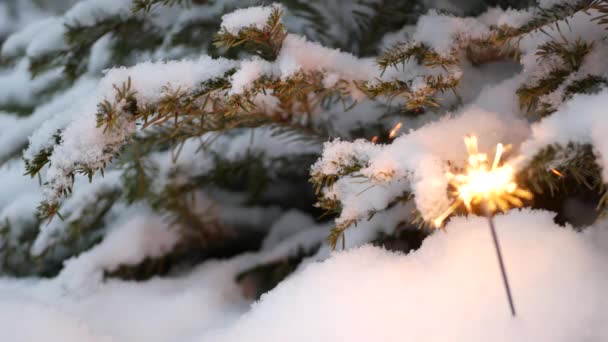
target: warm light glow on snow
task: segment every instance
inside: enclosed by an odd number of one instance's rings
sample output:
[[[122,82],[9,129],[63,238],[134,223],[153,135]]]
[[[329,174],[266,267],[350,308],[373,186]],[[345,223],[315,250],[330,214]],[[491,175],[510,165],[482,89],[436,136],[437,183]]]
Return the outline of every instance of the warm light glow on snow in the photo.
[[[458,208],[461,204],[465,205],[468,211],[472,211],[472,206],[484,202],[490,212],[498,210],[505,211],[512,207],[519,207],[523,205],[522,199],[532,199],[532,193],[519,187],[514,180],[514,169],[512,165],[506,162],[500,165],[501,158],[504,151],[503,145],[499,143],[496,148],[496,152],[493,161],[490,167],[487,154],[478,152],[477,136],[469,136],[464,138],[468,154],[468,160],[465,173],[459,174],[447,173],[450,184],[455,188],[454,194],[457,199],[447,210],[434,220],[435,226],[439,227],[446,218]]]

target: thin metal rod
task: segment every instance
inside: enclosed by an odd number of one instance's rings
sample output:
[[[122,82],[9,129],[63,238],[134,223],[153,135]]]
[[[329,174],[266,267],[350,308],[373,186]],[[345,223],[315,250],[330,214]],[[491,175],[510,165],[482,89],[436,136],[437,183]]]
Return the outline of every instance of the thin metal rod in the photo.
[[[493,215],[487,210],[487,216],[494,243],[497,256],[502,276],[503,281],[511,311],[512,316],[515,317],[516,313],[509,284],[507,275],[502,256],[500,245],[498,240],[493,218]]]

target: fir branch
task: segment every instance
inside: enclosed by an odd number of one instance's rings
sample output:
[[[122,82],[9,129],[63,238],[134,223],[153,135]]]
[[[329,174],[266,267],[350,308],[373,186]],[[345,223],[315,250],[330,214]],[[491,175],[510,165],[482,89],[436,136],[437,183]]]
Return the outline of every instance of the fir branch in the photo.
[[[430,107],[441,107],[435,96],[438,93],[443,93],[449,91],[454,91],[459,84],[460,78],[458,74],[451,74],[445,75],[439,74],[433,75],[421,76],[421,80],[415,80],[420,83],[424,83],[424,87],[416,87],[416,90],[412,86],[413,80],[406,82],[400,80],[384,81],[377,81],[374,83],[365,83],[359,84],[360,89],[371,99],[382,97],[392,100],[396,98],[402,98],[406,101],[403,107],[403,112],[408,113],[419,113]]]
[[[33,177],[39,174],[40,170],[49,163],[49,159],[53,152],[55,145],[61,144],[62,138],[61,134],[62,134],[61,130],[57,130],[53,137],[54,141],[54,145],[46,148],[41,149],[34,157],[32,160],[24,159],[25,167],[25,175],[30,175],[28,176]]]
[[[599,25],[605,25],[607,30],[608,28],[608,0],[596,0],[598,1],[594,1],[594,3],[591,7],[591,9],[595,10],[600,13],[600,14],[592,19],[592,21],[596,21]]]
[[[418,17],[426,10],[425,6],[420,6],[419,1],[405,1],[382,0],[378,1],[361,1],[360,4],[368,9],[364,11],[359,10],[353,11],[353,16],[356,21],[358,30],[351,35],[353,50],[363,56],[372,55],[377,53],[379,43],[387,33],[397,31],[406,25],[410,25],[414,24]]]
[[[166,6],[185,5],[190,4],[191,1],[197,3],[201,3],[201,0],[133,0],[132,9],[134,13],[142,11],[143,12],[150,12],[154,6]],[[202,0],[205,1],[207,0]]]
[[[131,120],[138,114],[138,107],[137,100],[135,96],[137,92],[132,89],[132,84],[130,76],[127,81],[123,83],[120,87],[113,85],[115,92],[115,98],[113,102],[105,100],[98,104],[96,116],[97,122],[97,127],[104,127],[104,133],[117,127],[120,121],[125,115],[129,116]]]
[[[598,93],[602,89],[608,87],[608,80],[604,77],[593,75],[588,75],[583,78],[574,81],[565,88],[563,101],[565,101],[571,98],[576,94],[591,94]]]
[[[44,72],[57,67],[63,67],[64,73],[69,80],[73,81],[83,74],[86,70],[90,56],[91,49],[96,42],[106,35],[111,35],[113,40],[112,49],[112,54],[118,64],[126,64],[133,50],[144,51],[157,47],[162,43],[163,38],[156,28],[148,22],[138,17],[112,17],[97,21],[89,26],[77,22],[66,24],[65,42],[68,46],[64,49],[35,56],[29,56],[30,61],[29,66],[30,74],[34,77],[38,76]]]
[[[383,51],[377,58],[377,63],[380,67],[383,74],[389,66],[397,69],[398,65],[404,65],[413,58],[419,65],[431,68],[435,68],[440,67],[445,69],[450,66],[456,65],[458,61],[454,56],[445,56],[438,53],[423,43],[399,43]]]
[[[568,20],[576,14],[582,12],[586,12],[593,8],[596,4],[605,0],[579,0],[575,2],[560,2],[548,8],[538,8],[535,16],[530,21],[518,28],[514,28],[505,26],[497,29],[496,36],[496,40],[503,41],[515,38],[521,39],[528,34],[540,31],[548,35],[546,28],[553,26],[559,33],[561,29],[560,24],[565,24],[569,26]]]
[[[543,116],[550,114],[554,109],[549,105],[541,103],[541,96],[546,95],[558,89],[571,74],[579,70],[585,58],[593,48],[593,44],[585,42],[580,39],[572,43],[561,43],[554,41],[550,41],[538,47],[537,56],[538,63],[548,62],[549,63],[556,60],[560,62],[539,79],[535,79],[521,86],[516,92],[519,98],[520,106],[530,112],[535,112]],[[570,88],[571,91],[577,88]]]
[[[531,188],[536,193],[543,193],[547,191],[552,195],[556,194],[565,184],[565,180],[570,179],[578,186],[583,186],[591,190],[599,190],[603,188],[603,184],[600,171],[596,161],[597,159],[590,145],[586,145],[568,144],[567,146],[555,145],[550,145],[541,150],[526,167],[518,173],[517,178],[525,182],[527,187]],[[558,171],[557,175],[554,171]]]

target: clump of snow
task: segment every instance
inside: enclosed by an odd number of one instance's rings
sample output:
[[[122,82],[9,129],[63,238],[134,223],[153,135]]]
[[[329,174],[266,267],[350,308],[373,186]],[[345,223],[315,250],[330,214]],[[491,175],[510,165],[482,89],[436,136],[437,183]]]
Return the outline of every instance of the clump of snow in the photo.
[[[162,218],[149,212],[143,212],[127,219],[109,232],[102,242],[90,250],[65,262],[65,267],[56,279],[74,291],[80,292],[89,291],[100,283],[104,275],[104,271],[113,271],[121,265],[137,265],[148,257],[152,258],[163,256],[172,250],[179,239],[178,232],[167,225]]]
[[[266,295],[245,315],[234,324],[200,336],[199,341],[311,341],[419,341],[544,341],[551,342],[583,340],[600,342],[608,338],[604,290],[608,283],[608,277],[599,271],[607,258],[605,225],[583,234],[554,226],[551,213],[524,210],[497,217],[496,221],[517,310],[517,317],[511,318],[487,222],[482,218],[454,218],[445,232],[438,232],[424,242],[420,250],[405,256],[370,247],[365,247],[338,254],[322,263],[309,265]],[[275,317],[282,317],[280,326],[275,323]]]
[[[489,26],[493,25],[499,27],[504,25],[512,27],[520,27],[529,22],[533,17],[532,11],[528,10],[516,10],[511,8],[504,10],[498,7],[489,9],[479,17],[480,21]]]
[[[31,115],[18,121],[16,125],[9,131],[0,138],[0,144],[8,148],[2,151],[10,152],[22,145],[27,144],[25,137],[29,136],[29,144],[23,155],[25,159],[32,160],[37,153],[42,150],[53,146],[54,142],[53,136],[59,130],[68,125],[79,112],[80,108],[88,101],[88,96],[94,91],[97,84],[96,80],[85,77],[76,82],[73,86],[37,108]]]
[[[40,93],[47,89],[50,85],[59,81],[63,75],[60,69],[52,69],[43,73],[36,78],[32,79],[28,73],[29,63],[27,60],[20,60],[14,67],[9,70],[0,70],[0,88],[4,90],[0,94],[0,104],[10,104],[27,107],[29,105],[39,103],[41,97]]]
[[[315,225],[315,223],[311,216],[295,209],[293,209],[283,214],[281,217],[276,220],[270,229],[268,234],[263,242],[263,249],[268,249],[277,246],[279,243],[301,231],[305,230]]]
[[[254,27],[261,30],[266,26],[267,22],[273,11],[278,10],[283,11],[283,6],[278,3],[274,3],[269,6],[261,6],[244,8],[238,9],[222,16],[222,20],[221,27],[228,32],[237,35],[243,28]]]
[[[272,62],[265,61],[259,58],[255,58],[242,62],[236,73],[231,78],[232,88],[231,93],[239,94],[253,86],[253,82],[263,76],[274,76],[285,79],[299,72],[308,72],[319,71],[324,73],[324,85],[328,87],[334,86],[338,80],[355,81],[371,80],[375,77],[380,76],[380,72],[372,59],[368,58],[360,59],[349,53],[325,47],[316,43],[308,41],[305,37],[293,34],[288,34],[285,39],[276,61]],[[360,95],[358,90],[353,86],[351,90],[353,96]]]
[[[39,34],[59,20],[55,17],[51,17],[34,22],[17,32],[9,36],[3,44],[1,52],[3,56],[14,57],[24,54],[29,43]]]
[[[84,78],[75,83],[73,87],[58,95],[49,101],[37,107],[32,114],[26,117],[20,117],[14,120],[10,130],[4,130],[0,136],[0,161],[13,155],[28,144],[28,138],[30,142],[30,146],[25,153],[24,158],[31,160],[35,154],[44,148],[52,146],[53,142],[52,136],[60,129],[64,127],[72,120],[75,109],[87,96],[94,88],[96,82],[90,79]]]
[[[97,21],[118,16],[122,16],[130,14],[132,4],[132,0],[106,0],[102,1],[94,0],[85,0],[77,3],[69,10],[65,14],[64,19],[67,24],[78,24],[88,26],[92,25]]]
[[[380,73],[372,58],[360,59],[349,53],[325,47],[313,42],[308,41],[305,37],[292,34],[288,34],[284,40],[283,45],[276,62],[281,72],[283,78],[289,77],[298,71],[324,71],[330,73],[337,73],[343,78],[347,80],[371,80],[374,76],[379,76]]]
[[[106,34],[93,44],[91,51],[87,69],[89,73],[95,74],[100,72],[104,70],[111,65],[111,49],[113,45],[113,38],[110,34]]]
[[[253,58],[253,59],[241,62],[239,69],[231,77],[231,93],[236,94],[240,94],[254,85],[253,82],[263,76],[272,76],[275,68],[273,64],[260,58]]]
[[[203,56],[196,60],[189,60],[158,62],[143,62],[129,68],[114,68],[107,71],[100,83],[98,93],[98,100],[113,98],[115,92],[114,85],[121,85],[130,79],[132,88],[136,92],[137,100],[147,103],[157,100],[162,93],[163,88],[167,87],[174,90],[180,89],[185,90],[199,86],[201,82],[224,75],[228,70],[237,66],[237,62],[222,58],[214,59],[208,56]]]
[[[465,36],[469,39],[477,39],[481,38],[489,33],[489,27],[478,20],[474,18],[460,18],[439,13],[433,10],[426,14],[420,17],[417,23],[417,29],[412,38],[418,42],[422,42],[433,48],[440,53],[449,53],[454,46],[454,42],[459,40],[461,36]]]
[[[348,142],[338,139],[324,143],[322,156],[311,168],[311,173],[314,174],[318,173],[328,175],[338,175],[343,172],[347,167],[355,166],[359,163],[368,163],[370,157],[375,155],[383,148],[379,145],[376,145],[363,139],[358,139],[353,142]]]
[[[598,154],[598,163],[602,168],[602,177],[604,181],[608,181],[608,145],[605,136],[608,131],[608,123],[605,119],[605,109],[608,104],[608,89],[594,95],[578,94],[569,101],[563,104],[557,112],[532,125],[532,133],[530,139],[523,143],[522,148],[525,157],[530,159],[542,149],[548,145],[555,144],[565,146],[570,142],[585,144],[592,144]]]
[[[54,18],[53,20],[49,20],[42,30],[36,30],[36,34],[31,36],[32,40],[29,43],[26,50],[26,54],[33,57],[40,56],[63,50],[68,47],[64,37],[67,30],[65,23],[62,18]]]

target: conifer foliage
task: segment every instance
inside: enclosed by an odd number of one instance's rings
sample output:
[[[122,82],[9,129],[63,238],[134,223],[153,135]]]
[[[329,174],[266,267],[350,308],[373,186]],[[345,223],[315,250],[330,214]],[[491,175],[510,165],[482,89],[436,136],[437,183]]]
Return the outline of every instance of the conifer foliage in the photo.
[[[305,259],[327,257],[329,246],[346,248],[371,242],[407,252],[432,232],[428,224],[451,204],[447,173],[462,169],[467,162],[462,137],[475,133],[486,152],[500,142],[510,145],[509,157],[517,158],[517,180],[535,194],[526,206],[557,211],[558,220],[589,223],[604,212],[608,204],[604,108],[608,102],[608,0],[563,0],[475,2],[353,0],[333,1],[287,0],[265,5],[255,1],[209,0],[66,0],[48,8],[35,7],[40,19],[0,29],[2,44],[0,63],[0,275],[61,277],[90,266],[102,278],[145,279],[215,258],[226,258],[249,251],[268,251],[283,241],[293,241],[291,249],[252,259],[233,276],[255,298],[287,277]],[[597,212],[580,217],[564,209],[572,199],[597,207]],[[139,246],[130,255],[111,256],[117,236],[126,239]],[[19,10],[26,2],[0,7]],[[467,214],[462,207],[452,215]]]

